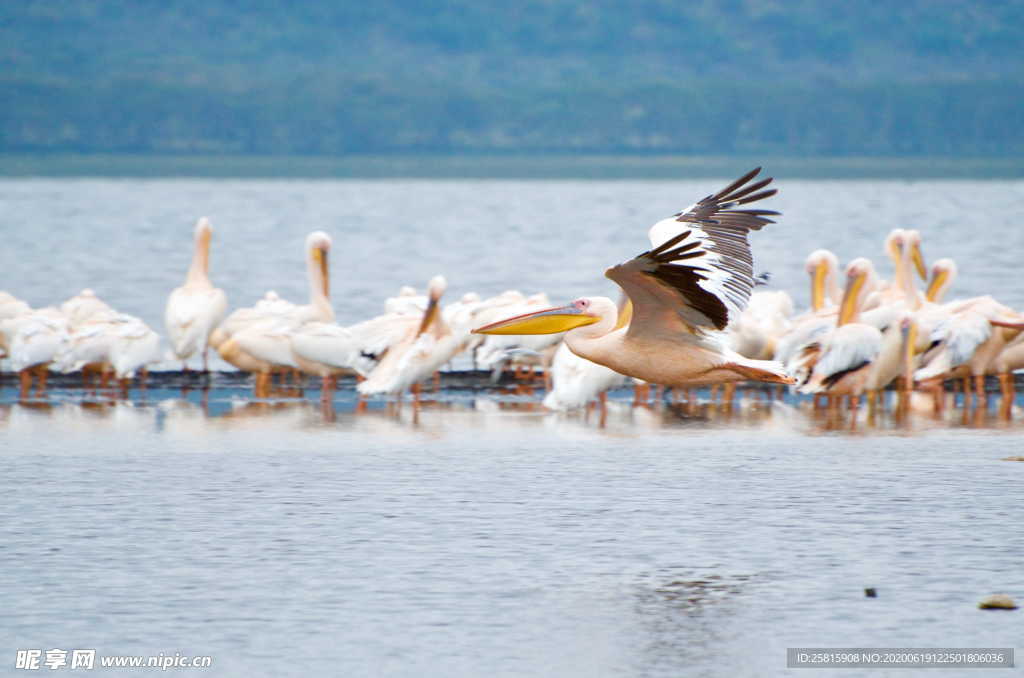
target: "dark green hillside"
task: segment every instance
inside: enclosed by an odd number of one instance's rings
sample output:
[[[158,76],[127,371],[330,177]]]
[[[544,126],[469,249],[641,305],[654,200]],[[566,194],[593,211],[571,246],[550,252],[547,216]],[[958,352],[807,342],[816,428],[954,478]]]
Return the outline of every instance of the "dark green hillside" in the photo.
[[[415,152],[533,152],[756,153],[842,155],[1014,155],[1024,151],[1020,102],[1024,100],[1024,3],[914,0],[898,3],[751,0],[747,2],[467,1],[284,2],[208,0],[7,0],[0,7],[0,151],[312,154]]]

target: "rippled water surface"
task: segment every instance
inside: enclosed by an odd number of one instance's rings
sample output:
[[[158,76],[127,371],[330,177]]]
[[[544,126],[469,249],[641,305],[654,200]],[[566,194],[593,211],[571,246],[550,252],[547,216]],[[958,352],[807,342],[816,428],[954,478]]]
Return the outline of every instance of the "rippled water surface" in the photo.
[[[607,417],[545,414],[531,396],[457,390],[430,399],[420,410],[378,401],[357,413],[348,388],[326,410],[311,397],[254,403],[242,389],[183,392],[158,388],[121,403],[58,389],[48,402],[17,404],[11,386],[0,389],[0,584],[5,608],[0,633],[0,673],[14,672],[15,649],[96,648],[99,655],[211,654],[215,667],[195,675],[352,676],[747,676],[824,674],[785,668],[787,646],[1013,647],[1020,639],[1020,612],[980,612],[977,600],[1001,591],[1024,599],[1019,499],[1024,463],[1005,460],[1023,454],[1022,414],[954,407],[936,421],[923,405],[911,419],[822,421],[800,403],[744,395],[732,409],[706,404],[631,408],[627,391],[614,394]],[[302,238],[318,227],[334,236],[332,267],[335,308],[342,323],[377,314],[383,297],[441,271],[455,293],[546,290],[554,299],[612,291],[602,269],[644,249],[648,224],[718,187],[717,181],[653,182],[341,182],[0,180],[0,286],[38,306],[59,301],[88,285],[117,307],[159,326],[165,297],[185,274],[194,217],[207,213],[216,229],[211,275],[235,305],[249,304],[271,287],[289,299],[304,298]],[[773,206],[786,214],[753,239],[757,266],[801,301],[806,299],[803,257],[815,246],[881,260],[881,238],[894,226],[918,227],[929,259],[954,255],[961,266],[954,296],[990,292],[1012,306],[1024,306],[1018,274],[1024,185],[1012,182],[822,182],[786,182]],[[825,676],[889,675],[881,671],[841,670]],[[962,675],[962,671],[928,670],[926,676]]]

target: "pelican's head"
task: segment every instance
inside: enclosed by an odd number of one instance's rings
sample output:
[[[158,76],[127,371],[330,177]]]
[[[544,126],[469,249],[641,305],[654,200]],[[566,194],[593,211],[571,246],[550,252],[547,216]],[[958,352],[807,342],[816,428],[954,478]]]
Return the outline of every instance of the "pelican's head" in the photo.
[[[885,252],[892,258],[894,262],[898,262],[902,256],[902,252],[905,241],[906,231],[901,228],[896,228],[889,233],[885,240]]]
[[[461,304],[471,304],[476,303],[481,301],[481,298],[479,294],[475,292],[469,292],[464,294],[460,300]]]
[[[205,216],[199,218],[196,223],[194,229],[194,236],[197,242],[202,244],[204,247],[208,247],[212,237],[213,230],[209,219]]]
[[[869,283],[874,277],[874,267],[868,259],[862,257],[851,260],[846,269],[847,280],[837,322],[839,326],[854,321],[871,287]]]
[[[940,302],[956,277],[957,273],[957,267],[954,261],[948,258],[943,258],[934,262],[932,268],[932,275],[926,290],[926,299],[930,302]]]
[[[410,286],[406,285],[401,287],[397,295],[399,297],[411,297],[417,295],[416,289]]]
[[[530,334],[555,334],[595,323],[610,315],[613,320],[617,317],[617,308],[612,300],[602,297],[580,298],[565,306],[536,311],[495,322],[473,330],[477,334],[525,335]]]
[[[314,231],[307,236],[306,243],[306,248],[309,255],[309,272],[311,276],[311,285],[315,288],[318,280],[324,296],[329,296],[329,273],[328,254],[332,244],[332,240],[328,234],[322,231]]]
[[[429,299],[435,301],[439,300],[446,290],[447,286],[446,279],[441,275],[437,275],[430,280],[427,286],[427,292]]]
[[[806,262],[806,270],[811,276],[812,287],[811,304],[813,310],[818,311],[824,307],[826,295],[826,285],[830,282],[834,282],[834,277],[838,271],[839,261],[835,254],[828,250],[818,249],[808,255]]]

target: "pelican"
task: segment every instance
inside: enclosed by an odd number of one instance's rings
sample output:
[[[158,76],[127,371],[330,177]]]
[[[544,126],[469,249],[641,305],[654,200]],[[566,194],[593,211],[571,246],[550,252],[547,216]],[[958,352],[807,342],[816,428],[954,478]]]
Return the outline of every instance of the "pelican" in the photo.
[[[349,327],[344,327],[335,323],[311,322],[305,324],[290,333],[292,356],[303,371],[322,378],[322,396],[325,400],[333,389],[338,376],[355,373],[359,379],[369,375],[389,349],[401,341],[413,329],[420,325],[421,319],[410,314],[388,313]]]
[[[411,387],[417,397],[419,384],[452,358],[461,345],[461,334],[450,329],[440,313],[439,300],[448,286],[443,276],[436,276],[428,283],[428,304],[418,325],[410,329],[402,340],[390,348],[366,379],[357,386],[358,392],[365,395],[380,394],[397,394]]]
[[[902,303],[911,308],[917,308],[920,303],[920,295],[913,283],[912,265],[923,281],[927,279],[928,274],[921,250],[921,236],[917,230],[907,230],[898,228],[891,231],[885,241],[885,250],[894,264],[894,277],[891,282],[880,284],[873,295],[865,300],[865,309],[892,303]]]
[[[251,322],[225,340],[217,348],[222,358],[240,369],[257,374],[254,390],[258,397],[268,397],[270,373],[275,369],[299,367],[292,354],[290,332],[308,322],[333,322],[335,318],[329,297],[329,272],[328,259],[331,242],[330,236],[321,231],[315,231],[307,237],[305,245],[310,301],[308,305],[296,306],[290,311],[280,315],[268,315]]]
[[[793,300],[786,291],[759,291],[752,293],[747,306],[736,320],[728,328],[731,348],[745,357],[768,360],[774,357],[779,339],[787,333],[791,327],[790,318],[793,313]]]
[[[873,407],[878,392],[890,383],[904,369],[903,348],[907,333],[903,332],[905,321],[910,322],[914,318],[910,312],[896,310],[896,317],[889,318],[883,329],[860,320],[860,310],[868,293],[867,283],[873,267],[868,259],[859,258],[850,262],[847,268],[847,284],[835,328],[820,341],[820,353],[805,384],[798,389],[803,393],[824,394],[834,397],[848,395],[851,408],[856,408],[861,395],[866,391]],[[908,323],[909,335],[913,339],[914,331]]]
[[[198,351],[202,353],[204,371],[208,370],[208,348],[210,335],[224,317],[227,307],[227,300],[224,291],[214,287],[208,277],[209,250],[213,227],[205,216],[197,221],[194,230],[194,248],[192,261],[184,285],[173,290],[168,298],[165,311],[165,320],[172,351],[177,358],[187,365],[187,360]]]
[[[425,310],[428,303],[428,299],[426,295],[419,295],[414,287],[408,286],[403,286],[395,297],[391,297],[385,300],[385,314],[410,314],[420,316]]]
[[[113,308],[99,298],[92,289],[85,288],[77,295],[70,298],[61,304],[60,309],[68,321],[69,327],[73,329],[95,318],[112,316],[116,314]]]
[[[747,359],[727,347],[721,332],[742,311],[755,284],[747,232],[761,229],[777,211],[732,208],[775,195],[776,189],[760,191],[771,182],[770,178],[748,184],[760,171],[758,167],[717,193],[704,198],[686,210],[653,225],[648,234],[653,248],[630,260],[607,270],[605,275],[620,286],[633,304],[632,319],[626,327],[616,329],[618,311],[614,302],[606,297],[582,297],[567,305],[517,316],[480,327],[475,332],[487,334],[546,334],[565,332],[565,340],[573,353],[625,375],[668,386],[689,386],[750,380],[789,384],[794,382],[777,362]]]
[[[28,397],[34,376],[37,380],[36,393],[41,396],[45,391],[49,364],[53,361],[68,337],[67,320],[57,308],[48,307],[0,320],[0,347],[9,356],[12,370],[19,373],[20,385],[20,398]]]
[[[963,377],[965,381],[963,391],[967,394],[967,378],[973,377],[976,394],[980,396],[984,394],[984,376],[997,366],[998,356],[1024,329],[1024,317],[989,296],[983,296],[947,305],[950,314],[941,320],[931,334],[929,350],[922,356],[921,367],[915,373],[915,379],[924,382],[941,383],[943,379]]]
[[[234,334],[255,323],[282,318],[292,313],[299,306],[291,302],[281,299],[274,290],[268,290],[261,299],[256,302],[254,306],[236,309],[214,329],[209,338],[209,345],[219,352],[219,347]]]
[[[805,268],[810,277],[810,294],[811,306],[808,311],[793,319],[789,330],[777,340],[773,358],[783,364],[788,372],[802,382],[810,364],[807,360],[816,358],[816,353],[807,354],[806,347],[835,326],[836,310],[840,302],[840,293],[837,281],[839,262],[835,254],[825,249],[820,249],[812,252],[806,259]]]

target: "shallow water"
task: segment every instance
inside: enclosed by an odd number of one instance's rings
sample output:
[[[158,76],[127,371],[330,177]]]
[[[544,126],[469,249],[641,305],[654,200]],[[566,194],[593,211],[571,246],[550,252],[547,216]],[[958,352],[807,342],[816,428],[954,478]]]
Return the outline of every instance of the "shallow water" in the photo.
[[[456,390],[428,398],[420,409],[377,400],[359,414],[347,389],[327,409],[310,397],[252,403],[240,389],[185,393],[158,389],[126,402],[58,390],[49,403],[15,404],[9,388],[0,409],[4,464],[0,513],[0,581],[7,595],[0,644],[12,658],[16,648],[96,648],[100,654],[185,654],[213,656],[216,675],[563,676],[804,675],[784,668],[787,646],[1013,647],[1020,635],[1015,613],[979,611],[975,603],[988,593],[1024,591],[1016,515],[1023,464],[1003,459],[1021,453],[1020,416],[1001,422],[997,407],[955,409],[936,421],[923,408],[903,422],[888,414],[830,423],[801,404],[746,393],[731,408],[706,402],[631,408],[629,391],[614,392],[607,415],[545,413],[526,396]],[[844,669],[834,675],[879,675],[878,671]],[[867,586],[878,588],[879,598],[864,598]]]
[[[153,391],[123,403],[57,390],[47,402],[18,404],[10,387],[0,391],[0,585],[6,609],[0,624],[0,665],[12,667],[16,648],[96,648],[99,655],[211,654],[215,667],[195,675],[578,676],[722,676],[811,675],[785,668],[787,646],[1012,647],[1020,638],[1019,612],[980,612],[976,601],[997,591],[1024,598],[1018,519],[1022,464],[1003,459],[1024,454],[1018,411],[1007,421],[990,409],[951,407],[938,421],[922,409],[907,419],[821,419],[796,402],[766,402],[749,393],[730,410],[707,404],[632,408],[627,391],[615,393],[604,426],[596,414],[555,415],[537,409],[538,396],[453,391],[417,411],[376,400],[360,414],[348,389],[325,411],[314,397],[254,403],[243,390]],[[334,302],[342,323],[376,314],[385,295],[443,272],[453,291],[545,290],[556,300],[612,291],[602,268],[643,250],[647,225],[717,187],[720,182],[142,181],[0,180],[0,286],[37,305],[55,303],[88,285],[117,307],[159,326],[165,295],[185,274],[194,217],[211,215],[216,231],[212,275],[235,305],[251,303],[269,287],[292,299],[304,298],[302,238],[317,227],[334,234]],[[865,253],[880,262],[882,237],[895,225],[921,228],[927,257],[956,255],[962,272],[955,296],[991,292],[1010,305],[1024,307],[1024,290],[1016,283],[1024,186],[1021,182],[828,182],[787,182],[774,205],[786,216],[752,239],[758,268],[805,301],[803,258],[812,247],[832,246],[844,260]],[[883,671],[847,669],[813,675],[888,675]],[[962,675],[961,671],[928,670],[927,676]]]

